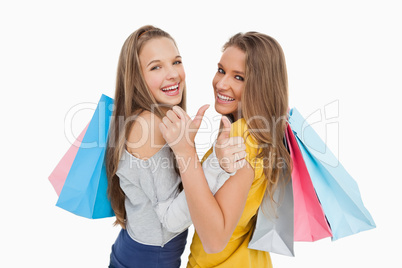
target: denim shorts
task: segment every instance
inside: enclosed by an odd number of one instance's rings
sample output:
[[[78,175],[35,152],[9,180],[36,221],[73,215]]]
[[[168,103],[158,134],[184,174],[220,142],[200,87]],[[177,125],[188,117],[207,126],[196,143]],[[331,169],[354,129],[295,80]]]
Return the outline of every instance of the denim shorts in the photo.
[[[179,268],[181,263],[181,256],[184,251],[188,233],[188,229],[174,238],[162,247],[146,245],[136,242],[130,237],[125,229],[122,229],[117,238],[112,248],[109,268],[160,268]]]

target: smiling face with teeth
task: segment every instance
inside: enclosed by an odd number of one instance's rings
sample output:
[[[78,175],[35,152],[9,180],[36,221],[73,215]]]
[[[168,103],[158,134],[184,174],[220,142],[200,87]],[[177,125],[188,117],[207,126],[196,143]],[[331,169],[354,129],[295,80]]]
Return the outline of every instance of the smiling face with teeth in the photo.
[[[139,56],[142,72],[146,83],[151,93],[156,100],[158,104],[164,104],[170,106],[176,105],[180,103],[182,99],[182,96],[185,83],[185,74],[180,55],[176,46],[172,40],[168,38],[163,37],[159,38],[155,38],[148,41],[141,50]]]
[[[230,46],[224,51],[218,64],[218,70],[213,80],[213,85],[215,96],[215,108],[218,113],[223,114],[232,114],[237,121],[241,115],[241,111],[240,102],[242,93],[245,87],[244,76],[245,78],[245,60],[246,56],[244,52],[238,48],[233,46]]]

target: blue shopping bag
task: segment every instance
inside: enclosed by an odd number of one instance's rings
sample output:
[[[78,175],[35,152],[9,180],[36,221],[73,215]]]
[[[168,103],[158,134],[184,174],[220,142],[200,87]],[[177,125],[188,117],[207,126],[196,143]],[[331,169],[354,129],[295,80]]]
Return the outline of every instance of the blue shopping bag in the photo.
[[[58,200],[55,205],[77,215],[92,219],[115,216],[110,203],[107,197],[107,180],[105,162],[104,162],[107,144],[107,139],[110,121],[112,113],[113,99],[105,95],[102,95],[92,118],[88,126],[87,130],[69,171]]]
[[[376,227],[372,217],[363,204],[357,183],[353,179],[313,129],[295,108],[290,111],[289,123],[294,134],[301,151],[316,192],[332,231],[332,240],[334,240]],[[325,152],[323,153],[321,148],[325,148]]]

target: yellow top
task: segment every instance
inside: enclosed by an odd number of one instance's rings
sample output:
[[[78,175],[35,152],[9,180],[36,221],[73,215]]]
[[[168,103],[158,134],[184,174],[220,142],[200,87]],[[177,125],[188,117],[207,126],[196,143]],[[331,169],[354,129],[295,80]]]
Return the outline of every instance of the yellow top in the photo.
[[[207,254],[204,250],[198,234],[195,232],[190,249],[190,253],[187,268],[216,267],[222,268],[226,267],[230,268],[237,267],[245,268],[249,267],[262,268],[267,268],[272,267],[270,256],[268,252],[248,249],[248,244],[255,226],[257,211],[263,199],[267,184],[263,171],[262,158],[256,158],[258,151],[258,145],[254,139],[247,130],[245,119],[241,119],[232,124],[230,136],[243,136],[246,146],[246,159],[254,169],[255,176],[247,198],[245,208],[239,221],[231,237],[229,242],[223,251],[215,254]],[[203,161],[211,154],[212,148],[204,156]]]

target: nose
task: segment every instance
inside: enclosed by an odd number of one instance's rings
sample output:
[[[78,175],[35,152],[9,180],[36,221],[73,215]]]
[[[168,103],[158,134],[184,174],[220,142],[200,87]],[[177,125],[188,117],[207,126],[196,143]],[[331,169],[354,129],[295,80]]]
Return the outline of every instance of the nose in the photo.
[[[220,78],[218,81],[216,85],[217,89],[222,90],[226,90],[230,88],[228,79],[227,75],[225,75],[221,77]]]
[[[179,74],[175,67],[174,66],[170,66],[172,67],[168,68],[167,73],[167,77],[166,75],[167,80],[176,79],[179,75]]]

